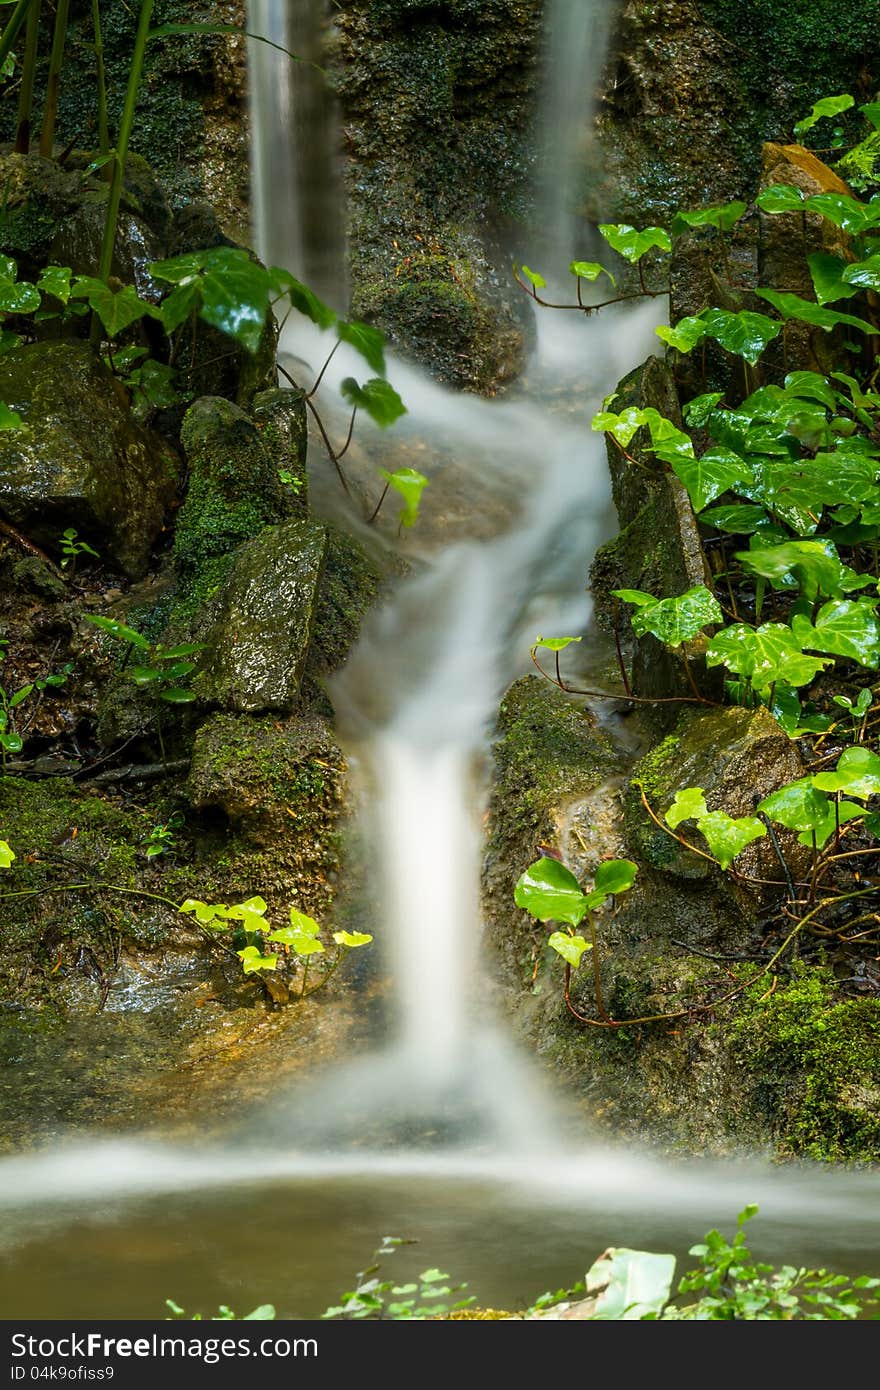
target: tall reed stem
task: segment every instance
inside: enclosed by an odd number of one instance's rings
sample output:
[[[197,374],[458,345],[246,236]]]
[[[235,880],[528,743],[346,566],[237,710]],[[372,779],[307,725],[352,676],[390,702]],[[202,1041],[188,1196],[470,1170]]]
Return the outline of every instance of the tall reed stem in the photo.
[[[33,0],[27,14],[27,28],[18,108],[16,137],[13,152],[25,155],[29,153],[34,83],[36,67],[41,0]]]
[[[37,0],[18,0],[15,8],[6,26],[0,35],[0,69],[11,51],[22,25],[27,17],[32,5],[37,3]]]
[[[46,158],[52,158],[63,58],[68,24],[69,0],[57,0],[56,16],[51,53],[40,141],[40,154]]]
[[[95,54],[96,58],[96,82],[98,137],[98,151],[101,156],[107,155],[110,150],[108,124],[106,82],[99,0],[92,0],[92,12]],[[105,166],[105,174],[108,179],[112,176],[109,166]]]

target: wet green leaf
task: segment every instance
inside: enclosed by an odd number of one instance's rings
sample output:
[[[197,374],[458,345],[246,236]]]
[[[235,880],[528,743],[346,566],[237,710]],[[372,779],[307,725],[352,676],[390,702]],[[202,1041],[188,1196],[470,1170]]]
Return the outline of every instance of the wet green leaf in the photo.
[[[547,283],[546,279],[541,274],[530,269],[527,265],[523,264],[520,268],[523,274],[535,289],[540,289],[546,287]]]
[[[723,613],[713,594],[703,585],[697,585],[678,597],[672,597],[646,604],[640,601],[631,617],[632,629],[637,636],[650,632],[661,641],[671,646],[677,646],[697,636],[706,625],[723,621]],[[631,591],[613,591],[614,596],[620,598]]]
[[[600,224],[598,230],[611,247],[628,262],[635,263],[649,250],[656,248],[666,251],[671,251],[671,240],[669,234],[661,227],[649,227],[639,231],[627,224]]]
[[[271,293],[286,295],[295,308],[323,330],[330,328],[337,322],[337,314],[305,285],[289,272],[280,267],[272,266],[269,271]]]
[[[516,886],[514,897],[516,905],[542,921],[550,920],[564,922],[574,927],[579,925],[588,910],[586,897],[574,875],[556,859],[545,856],[534,863],[523,873]]]
[[[155,306],[140,299],[132,286],[125,286],[114,290],[101,280],[86,276],[78,276],[70,292],[72,298],[84,299],[97,315],[110,339],[145,316],[156,318],[161,318],[160,312]]]
[[[681,318],[674,326],[659,325],[655,330],[656,334],[670,346],[682,353],[687,354],[699,343],[703,340],[707,332],[707,326],[702,318],[693,316]]]
[[[51,295],[62,303],[67,304],[69,300],[71,291],[71,278],[72,272],[70,267],[62,267],[51,265],[44,268],[37,282],[36,288],[43,293]]]
[[[733,861],[749,843],[766,835],[766,828],[761,821],[753,817],[732,818],[720,809],[701,816],[697,823],[698,829],[707,841],[710,851],[719,862],[722,869],[727,870]]]
[[[591,944],[579,935],[571,935],[558,931],[551,934],[548,940],[548,945],[561,956],[570,965],[577,969],[584,953],[591,949]]]
[[[232,337],[253,354],[258,350],[266,328],[272,284],[269,271],[245,250],[237,247],[219,246],[150,264],[149,271],[156,278],[173,284],[177,287],[162,303],[160,313],[167,331],[171,332],[193,312],[213,326]]]
[[[392,489],[402,497],[404,506],[400,514],[400,524],[405,527],[412,527],[418,519],[421,495],[429,480],[422,474],[411,468],[401,468],[392,473],[384,469],[380,470],[381,475]]]
[[[822,252],[818,252],[808,256],[807,260],[817,299],[820,305],[851,297],[859,292],[859,286],[846,280],[844,273],[850,264],[837,256]]]
[[[677,212],[674,217],[671,230],[673,236],[679,236],[689,229],[697,227],[711,226],[722,232],[730,231],[746,212],[747,204],[742,201],[735,201],[722,205],[712,205],[695,210]]]
[[[786,319],[795,319],[829,331],[839,325],[846,325],[868,334],[876,332],[873,326],[864,320],[811,303],[797,295],[758,287],[756,294],[769,303]]]
[[[9,868],[16,857],[15,853],[11,849],[7,841],[0,839],[0,868]]]
[[[336,325],[337,335],[339,339],[353,346],[380,377],[386,377],[386,367],[384,354],[385,338],[380,331],[368,325],[356,320],[347,321],[339,320]]]
[[[586,1292],[594,1301],[591,1320],[643,1320],[649,1313],[659,1317],[669,1298],[676,1264],[675,1256],[622,1248],[609,1248],[592,1266],[586,1275]]]
[[[766,511],[760,505],[744,504],[731,504],[716,507],[703,511],[699,519],[704,523],[710,524],[719,530],[733,534],[746,535],[758,529],[767,519]]]
[[[756,198],[757,206],[766,213],[775,215],[793,212],[800,212],[804,209],[805,195],[797,186],[782,184],[776,184],[764,189]]]
[[[545,638],[542,636],[538,636],[533,645],[533,650],[542,647],[557,652],[563,650],[573,643],[579,643],[583,639],[580,637],[571,637]]]
[[[353,378],[346,378],[341,383],[340,390],[344,399],[354,406],[365,411],[382,428],[389,426],[407,412],[399,395],[388,382],[380,378],[375,378],[367,381],[362,386]]]
[[[880,254],[875,254],[862,261],[853,264],[847,265],[842,276],[852,294],[862,290],[880,290]]]
[[[871,584],[870,575],[860,575],[840,561],[832,542],[823,540],[797,540],[736,553],[736,558],[749,572],[771,580],[777,580],[793,574],[806,598],[813,599],[822,594],[828,597],[841,597],[846,593]]]
[[[25,423],[21,416],[4,402],[0,401],[0,430],[16,430],[21,429],[25,430],[29,428]]]
[[[703,789],[697,787],[681,790],[676,793],[672,804],[664,817],[670,828],[674,830],[685,820],[698,818],[709,814]]]
[[[714,308],[703,311],[700,317],[706,326],[706,333],[720,343],[723,348],[741,357],[752,365],[756,364],[766,347],[781,332],[781,324],[762,314],[744,310],[734,313],[721,309]]]
[[[268,955],[263,955],[255,945],[249,945],[236,953],[241,960],[244,973],[247,974],[276,969],[278,962],[278,954]]]
[[[759,803],[757,810],[775,822],[795,831],[808,831],[820,829],[828,817],[830,804],[828,798],[814,786],[813,778],[807,777],[796,780],[766,797]]]
[[[749,679],[755,690],[764,691],[780,681],[795,688],[809,684],[822,669],[831,663],[831,657],[815,657],[804,654],[789,628],[780,624],[764,624],[757,629],[745,624],[732,624],[712,638],[706,653],[706,662],[710,667],[722,664],[735,673]]]
[[[735,483],[749,480],[752,475],[748,464],[736,454],[727,450],[718,448],[708,450],[699,458],[681,459],[672,463],[673,470],[685,486],[695,511],[700,512],[713,500],[729,490]]]
[[[880,757],[863,746],[852,746],[843,751],[834,771],[816,774],[812,779],[815,787],[821,791],[830,792],[841,791],[861,799],[880,794]]]
[[[600,264],[581,261],[571,261],[569,268],[571,273],[578,278],[592,282],[596,280],[598,276],[603,274],[608,277],[612,285],[616,287],[616,281],[612,273]]]
[[[821,119],[831,117],[851,108],[856,104],[853,96],[847,93],[841,95],[823,98],[814,103],[810,113],[793,127],[794,135],[799,138],[813,127]]]
[[[869,668],[876,669],[880,664],[880,623],[876,611],[878,599],[843,600],[835,599],[822,606],[812,624],[803,614],[795,614],[791,620],[792,633],[803,648],[850,658]]]
[[[150,646],[148,639],[135,630],[126,626],[117,620],[101,616],[91,615],[84,615],[84,620],[92,624],[116,639],[136,647],[141,650],[148,650]]]

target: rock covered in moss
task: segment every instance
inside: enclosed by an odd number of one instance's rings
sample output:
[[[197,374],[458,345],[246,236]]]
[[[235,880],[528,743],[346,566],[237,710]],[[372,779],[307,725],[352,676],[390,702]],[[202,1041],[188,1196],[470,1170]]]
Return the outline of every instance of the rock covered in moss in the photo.
[[[201,725],[196,735],[187,789],[190,804],[197,810],[220,810],[228,819],[231,827],[250,847],[271,847],[281,863],[292,849],[301,863],[319,861],[329,868],[334,859],[328,838],[342,809],[345,761],[325,721],[317,718],[300,719],[255,718],[238,714],[214,714]]]
[[[126,393],[87,343],[60,342],[24,346],[0,356],[0,398],[20,414],[27,428],[0,432],[0,505],[11,522],[51,549],[64,529],[72,527],[131,579],[144,576],[152,548],[164,525],[166,512],[177,492],[181,461],[162,438],[133,421]]]
[[[326,529],[300,518],[265,530],[236,550],[233,570],[215,600],[216,618],[205,639],[208,649],[198,683],[199,698],[208,703],[247,714],[271,710],[290,711],[296,706],[313,629],[317,592],[327,547]]]
[[[261,530],[285,519],[291,510],[290,493],[278,478],[278,469],[253,422],[234,402],[214,396],[200,398],[188,409],[180,432],[189,472],[187,496],[177,516],[173,555],[185,589],[200,598],[212,597],[230,569],[232,556],[237,546],[257,535]]]
[[[289,509],[292,515],[308,516],[308,478],[306,465],[308,438],[307,410],[303,396],[299,391],[275,387],[260,392],[253,397],[251,416],[284,486],[290,490]]]

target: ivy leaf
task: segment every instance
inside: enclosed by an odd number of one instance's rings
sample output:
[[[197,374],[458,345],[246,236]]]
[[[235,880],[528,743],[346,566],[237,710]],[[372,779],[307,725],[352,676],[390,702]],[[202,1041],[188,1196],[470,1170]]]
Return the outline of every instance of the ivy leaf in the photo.
[[[721,232],[730,231],[747,210],[747,203],[740,201],[735,201],[722,205],[713,205],[693,211],[677,212],[672,223],[672,235],[678,237],[691,227],[713,226]]]
[[[756,198],[756,204],[764,212],[775,215],[804,210],[805,194],[797,186],[782,184],[767,186]]]
[[[836,301],[842,298],[849,298],[858,293],[860,286],[845,279],[845,273],[848,268],[854,268],[841,258],[824,252],[818,252],[808,256],[807,260],[817,299],[820,305]]]
[[[9,845],[5,840],[0,840],[0,868],[9,868],[16,857]]]
[[[843,600],[833,599],[819,610],[814,624],[801,614],[795,614],[791,620],[792,631],[802,647],[825,653],[852,658],[865,667],[876,669],[880,664],[880,623],[876,611],[877,599]]]
[[[282,944],[294,950],[296,954],[303,957],[325,951],[323,944],[310,932],[292,926],[279,928],[267,934],[266,939],[273,943]]]
[[[269,269],[270,284],[272,292],[287,296],[296,309],[323,330],[330,328],[337,322],[337,314],[306,286],[289,272],[281,267],[274,266]]]
[[[343,380],[340,387],[341,395],[354,406],[367,412],[377,425],[383,428],[390,426],[403,415],[407,413],[406,408],[397,392],[388,382],[380,378],[374,378],[365,382],[362,386],[352,377]]]
[[[611,434],[618,444],[626,448],[638,430],[647,424],[645,411],[636,407],[629,407],[619,414],[606,411],[600,412],[592,417],[591,428],[595,431],[601,431]]]
[[[616,289],[616,280],[612,273],[600,264],[580,261],[571,261],[569,268],[571,273],[578,278],[592,282],[596,280],[599,275],[603,274],[608,277],[612,284]]]
[[[357,932],[353,933],[345,931],[333,932],[333,939],[336,944],[344,946],[349,949],[355,949],[370,943],[374,937],[370,934]]]
[[[587,896],[587,908],[592,911],[602,906],[609,896],[617,895],[632,888],[637,872],[637,865],[631,861],[615,859],[601,863],[595,873],[593,889]]]
[[[853,294],[861,289],[872,290],[880,290],[880,255],[875,254],[862,261],[848,265],[842,273],[842,277]]]
[[[823,540],[797,540],[737,553],[736,557],[747,571],[773,581],[792,574],[796,579],[806,599],[813,600],[821,593],[831,597],[840,597],[845,593],[872,583],[870,575],[860,575],[840,561],[832,542]]]
[[[734,859],[750,843],[766,835],[766,828],[761,821],[753,817],[731,818],[725,811],[717,810],[700,817],[697,823],[697,827],[708,843],[711,853],[719,862],[722,869],[726,871]]]
[[[674,830],[685,820],[698,818],[709,814],[702,788],[695,787],[681,790],[676,793],[672,804],[664,817],[670,828]]]
[[[860,235],[875,222],[880,211],[849,196],[836,193],[826,193],[809,196],[804,205],[807,210],[818,213],[851,235]]]
[[[768,344],[776,338],[782,329],[779,323],[762,314],[744,310],[737,313],[715,308],[702,311],[700,317],[706,325],[706,334],[718,341],[723,348],[743,358],[752,365],[756,364]]]
[[[666,251],[671,251],[671,240],[668,233],[660,227],[650,227],[639,231],[627,224],[600,224],[598,230],[612,248],[627,261],[634,264],[648,251],[654,247]]]
[[[132,286],[125,286],[115,291],[104,282],[93,277],[78,276],[70,292],[71,298],[84,299],[99,318],[108,337],[112,338],[135,322],[146,316],[157,318],[161,317],[160,311],[153,305],[141,300]]]
[[[750,680],[754,689],[762,691],[779,682],[796,688],[809,684],[821,670],[832,661],[830,657],[805,656],[788,626],[770,623],[756,629],[744,624],[734,624],[715,635],[706,652],[707,666],[725,665],[729,670]]]
[[[227,917],[228,909],[225,904],[208,904],[200,900],[189,898],[180,905],[179,911],[186,913],[193,913],[200,924],[207,925],[215,921],[219,917],[225,920]]]
[[[219,246],[152,263],[148,267],[151,275],[177,286],[161,305],[160,315],[168,332],[172,331],[194,311],[207,322],[232,337],[253,354],[257,351],[265,331],[272,283],[269,271],[242,248]]]
[[[645,603],[643,594],[637,600],[631,596],[640,592],[626,590],[612,591],[614,596],[638,605],[631,618],[634,633],[639,637],[649,632],[667,645],[677,646],[696,637],[705,625],[723,621],[723,613],[713,594],[704,585],[697,585],[679,596]]]
[[[659,326],[655,329],[655,333],[670,346],[682,353],[687,354],[706,336],[707,327],[704,321],[699,317],[692,316],[682,318],[673,326]]]
[[[366,361],[369,366],[381,377],[386,376],[386,367],[384,353],[385,338],[379,330],[356,320],[348,321],[339,320],[336,325],[338,338],[354,347]]]
[[[794,371],[785,377],[784,384],[786,395],[815,400],[830,410],[835,410],[837,403],[837,395],[826,378],[818,373],[809,371]]]
[[[700,512],[713,500],[727,491],[737,482],[748,481],[751,477],[751,471],[747,463],[737,455],[725,449],[708,450],[701,458],[679,459],[672,463],[673,470],[685,486],[695,511]]]
[[[572,966],[577,968],[584,953],[593,947],[580,935],[571,935],[558,931],[551,934],[548,940],[548,945]]]
[[[403,498],[404,506],[400,514],[400,524],[405,527],[412,527],[418,520],[420,497],[429,480],[420,473],[411,468],[403,468],[392,473],[384,469],[380,470],[381,476],[386,479],[387,484]]]
[[[531,650],[535,650],[539,647],[543,647],[555,652],[558,652],[563,650],[573,643],[578,643],[582,641],[582,637],[569,637],[551,638],[547,639],[542,636],[537,636]]]
[[[798,138],[807,132],[821,119],[834,116],[854,106],[856,101],[850,93],[824,98],[814,103],[810,113],[793,127],[793,133]]]
[[[719,530],[734,534],[746,535],[755,531],[767,521],[767,514],[762,506],[749,504],[731,504],[716,507],[703,511],[699,519],[704,523],[710,524]]]
[[[780,292],[768,289],[758,288],[755,293],[769,303],[786,319],[796,319],[820,328],[827,332],[839,325],[844,325],[855,328],[868,334],[873,334],[875,330],[872,325],[863,320],[847,314],[842,314],[805,300],[795,294]]]
[[[684,406],[683,412],[686,423],[691,429],[700,429],[706,426],[716,407],[723,398],[723,392],[712,392],[703,394],[694,398]]]
[[[71,290],[71,268],[51,265],[44,268],[37,282],[36,288],[43,293],[50,295],[66,305],[69,301]]]
[[[830,804],[827,797],[814,786],[814,778],[806,777],[788,784],[762,800],[756,809],[783,827],[797,831],[810,831],[820,829],[827,817]]]
[[[556,859],[545,856],[534,863],[523,873],[516,886],[514,900],[517,906],[524,909],[541,921],[560,921],[577,928],[588,911],[587,899],[574,875]]]
[[[880,793],[880,758],[864,746],[853,746],[844,750],[839,759],[835,771],[816,774],[812,779],[815,787],[821,791],[830,792],[843,791],[862,800]]]
[[[0,431],[7,430],[15,430],[20,429],[25,430],[29,428],[21,416],[4,402],[0,401]]]
[[[269,955],[263,955],[255,945],[249,945],[236,953],[242,961],[242,966],[245,974],[255,973],[260,971],[273,970],[277,968],[278,958],[277,954]]]
[[[116,639],[136,647],[141,650],[148,650],[150,646],[149,640],[140,633],[116,620],[102,616],[92,615],[84,615],[84,620],[92,624]]]
[[[546,287],[547,283],[546,279],[539,273],[532,270],[524,264],[519,267],[534,289],[538,289]]]
[[[10,257],[0,256],[0,311],[27,314],[39,308],[41,300],[39,292],[30,282],[17,280],[17,263]]]

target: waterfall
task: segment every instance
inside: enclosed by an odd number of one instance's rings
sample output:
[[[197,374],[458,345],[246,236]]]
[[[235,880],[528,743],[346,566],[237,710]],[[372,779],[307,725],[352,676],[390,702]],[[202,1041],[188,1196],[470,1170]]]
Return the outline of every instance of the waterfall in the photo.
[[[482,929],[480,898],[482,769],[497,706],[509,682],[525,669],[529,645],[539,631],[584,630],[590,615],[584,584],[590,559],[608,524],[609,492],[603,444],[589,429],[589,415],[622,374],[649,349],[654,313],[649,308],[549,328],[553,340],[564,330],[568,367],[590,363],[590,388],[577,421],[561,417],[539,399],[504,402],[457,396],[391,355],[388,373],[409,407],[406,421],[394,429],[419,439],[428,475],[441,448],[471,462],[485,497],[502,495],[509,522],[488,540],[455,539],[435,554],[421,550],[422,573],[400,587],[390,604],[367,620],[358,645],[330,688],[340,734],[366,774],[370,789],[366,830],[378,864],[382,905],[374,932],[388,959],[394,990],[395,1035],[388,1055],[362,1072],[365,1094],[382,1089],[400,1106],[406,1089],[421,1109],[428,1090],[442,1096],[444,1108],[473,1110],[475,1092],[483,1096],[486,1128],[535,1137],[535,1113],[523,1117],[518,1099],[528,1085],[509,1042],[486,1020],[486,1004],[473,998]],[[554,147],[554,215],[560,224],[578,166],[569,134],[573,107],[588,125],[606,25],[607,0],[585,4],[553,2],[550,50],[562,80],[549,82],[544,127]],[[259,243],[277,247],[290,230],[285,265],[304,278],[301,235],[283,225],[287,210],[258,185],[254,205],[270,221],[259,229]],[[273,125],[253,134],[265,151],[290,139],[282,121],[297,104],[286,90],[270,103],[259,89],[263,71],[254,69],[253,122]],[[281,350],[317,366],[325,350],[309,325],[299,322],[282,337]],[[357,368],[357,360],[340,350],[325,377],[322,393]],[[381,461],[382,436],[358,422],[360,442]],[[271,160],[255,160],[255,178],[278,182]],[[266,0],[254,0],[251,28],[265,21]],[[301,68],[287,65],[286,88],[299,83]],[[307,136],[294,130],[294,147],[307,145]],[[290,12],[302,16],[302,0],[296,0]],[[420,552],[417,532],[407,550]],[[342,224],[341,208],[329,223]]]

